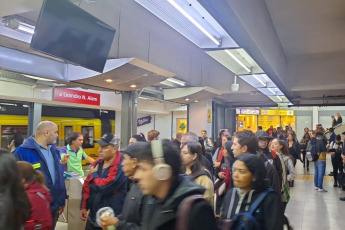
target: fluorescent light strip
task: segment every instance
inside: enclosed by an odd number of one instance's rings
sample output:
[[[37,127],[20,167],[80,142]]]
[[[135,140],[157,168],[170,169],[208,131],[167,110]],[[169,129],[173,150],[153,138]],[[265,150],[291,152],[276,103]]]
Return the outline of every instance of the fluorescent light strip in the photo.
[[[186,82],[181,81],[173,78],[167,78],[166,80],[173,83],[183,86],[186,86]]]
[[[36,28],[22,23],[19,23],[18,30],[26,32],[32,34],[34,34],[34,29]]]
[[[250,73],[251,72],[249,68],[245,65],[235,56],[229,51],[227,50],[223,50],[232,58],[240,65],[248,72]]]
[[[283,99],[277,95],[276,97],[282,102],[283,102]]]
[[[253,74],[252,76],[265,87],[266,87],[266,85],[257,75]]]
[[[22,75],[24,76],[32,79],[44,81],[55,81],[55,80],[44,78],[34,76],[23,74]]]
[[[218,46],[220,45],[220,42],[215,38],[207,31],[197,22],[185,11],[173,0],[168,0],[169,3],[173,6],[181,13],[191,22],[202,32],[208,37]]]
[[[266,88],[271,92],[272,92],[273,95],[277,95],[276,94],[271,88]]]

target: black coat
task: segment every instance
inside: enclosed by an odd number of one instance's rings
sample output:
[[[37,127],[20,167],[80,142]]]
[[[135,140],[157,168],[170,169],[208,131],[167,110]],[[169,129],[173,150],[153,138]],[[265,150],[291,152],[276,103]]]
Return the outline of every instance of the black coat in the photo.
[[[270,163],[275,167],[279,181],[280,189],[282,184],[283,178],[282,173],[283,175],[283,169],[281,163],[281,162],[278,156],[277,156],[274,158],[271,152],[268,148],[264,148],[266,149],[260,149],[259,152],[262,152],[267,158]],[[276,190],[277,189],[273,188],[274,189]]]
[[[142,230],[175,230],[177,210],[182,201],[187,197],[198,194],[203,196],[205,188],[194,183],[190,177],[180,175],[177,182],[176,180],[171,189],[167,198],[162,201],[152,196],[144,199],[143,210]],[[212,208],[208,202],[204,200],[193,203],[191,209],[189,219],[189,230],[216,230],[216,222]]]
[[[342,124],[342,117],[338,117],[337,120],[337,124]]]
[[[301,149],[300,145],[297,141],[295,142],[294,142],[291,148],[289,148],[290,155],[292,155],[297,161],[297,159],[301,160]]]
[[[117,222],[115,226],[117,230],[135,230],[140,229],[141,220],[142,214],[142,205],[143,195],[140,189],[137,184],[137,182],[133,182],[126,196],[122,214],[119,218],[120,220],[121,221]]]
[[[267,230],[283,230],[283,222],[284,216],[282,212],[281,202],[281,198],[279,194],[275,192],[270,192],[266,197],[260,205],[254,215],[255,218],[258,222],[261,228]],[[229,210],[231,212],[230,219],[234,215],[238,205],[240,199],[239,190],[240,189],[234,188],[229,190],[224,198],[224,202],[222,208],[221,215],[221,219],[227,219],[228,214]],[[248,200],[249,192],[245,195],[241,204],[239,212],[244,212],[248,203],[249,205],[248,209],[252,203],[258,198],[261,193],[256,191],[254,191],[253,195],[251,200]],[[234,201],[232,207],[230,207],[231,198],[233,194],[233,189],[236,189]]]

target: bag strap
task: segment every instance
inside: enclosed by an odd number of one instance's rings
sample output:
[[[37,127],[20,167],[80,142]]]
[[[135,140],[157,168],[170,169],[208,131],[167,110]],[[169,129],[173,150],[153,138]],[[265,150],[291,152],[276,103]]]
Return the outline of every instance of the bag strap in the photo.
[[[253,215],[255,211],[256,211],[258,207],[266,197],[269,193],[274,192],[274,190],[270,188],[266,190],[262,193],[260,195],[251,206],[249,212],[252,216]]]
[[[234,201],[236,193],[236,190],[238,189],[234,188],[232,192],[232,194],[229,207],[227,217],[228,220],[230,220],[232,208],[233,208]]]
[[[193,195],[184,199],[178,209],[177,216],[176,230],[188,230],[189,228],[189,217],[192,205],[197,201],[204,200],[204,197],[201,195]]]

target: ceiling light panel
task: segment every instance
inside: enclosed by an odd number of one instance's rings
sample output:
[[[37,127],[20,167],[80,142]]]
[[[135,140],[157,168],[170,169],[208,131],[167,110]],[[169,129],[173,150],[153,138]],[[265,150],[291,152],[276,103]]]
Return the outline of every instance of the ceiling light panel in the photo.
[[[269,87],[276,88],[276,85],[268,78],[266,74],[252,74],[254,75],[248,74],[250,75],[240,75],[239,77],[255,88],[264,88]]]
[[[292,105],[288,99],[284,96],[268,96],[270,99],[276,103],[288,103],[288,105]]]
[[[278,89],[280,88],[257,88],[259,91],[267,96],[284,96],[284,94]]]
[[[215,50],[210,50],[205,52],[218,62],[237,75],[240,75],[254,73],[256,74],[264,72],[254,60],[248,55],[244,49],[239,48],[237,49]]]
[[[201,48],[209,48],[228,47],[226,48],[238,47],[237,43],[232,39],[210,14],[199,4],[197,0],[134,0],[162,20],[195,44]],[[221,39],[221,44],[216,42]]]

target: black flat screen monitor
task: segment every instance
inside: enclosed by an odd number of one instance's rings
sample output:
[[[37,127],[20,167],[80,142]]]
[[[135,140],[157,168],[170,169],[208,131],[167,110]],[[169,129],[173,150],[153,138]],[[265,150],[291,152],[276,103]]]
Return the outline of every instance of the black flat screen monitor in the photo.
[[[30,46],[34,50],[63,59],[74,64],[79,65],[98,72],[103,72],[104,67],[107,59],[116,30],[108,25],[67,0],[45,0],[43,3],[35,30]]]

